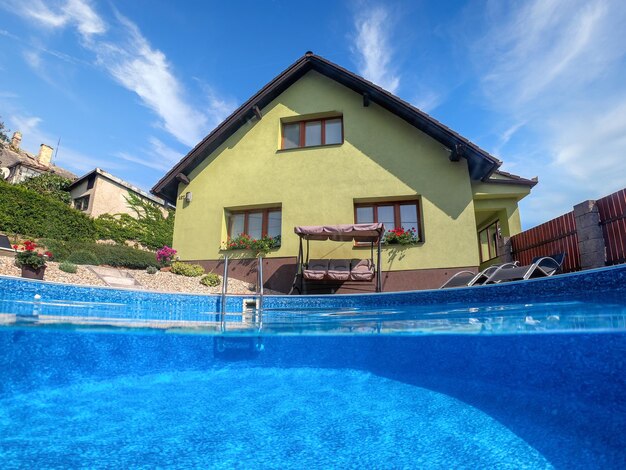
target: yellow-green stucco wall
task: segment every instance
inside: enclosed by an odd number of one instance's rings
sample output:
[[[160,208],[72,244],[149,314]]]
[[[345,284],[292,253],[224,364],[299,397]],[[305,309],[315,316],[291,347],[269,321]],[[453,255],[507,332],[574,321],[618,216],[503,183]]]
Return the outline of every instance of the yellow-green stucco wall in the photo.
[[[225,208],[236,209],[280,205],[282,209],[282,246],[267,256],[272,257],[297,256],[299,239],[293,232],[294,226],[354,223],[354,203],[394,198],[398,200],[419,197],[421,201],[424,243],[402,249],[387,247],[383,249],[383,270],[398,270],[474,266],[479,265],[479,259],[473,196],[474,192],[468,173],[466,161],[450,162],[449,151],[436,141],[386,110],[374,104],[364,107],[362,97],[334,81],[311,70],[261,111],[262,119],[255,119],[242,127],[188,175],[191,181],[188,185],[179,184],[179,195],[192,191],[193,197],[189,204],[177,197],[174,244],[182,260],[217,260],[225,254],[221,247],[226,238]],[[281,119],[332,112],[342,114],[344,122],[344,144],[304,149],[280,150]],[[369,258],[369,248],[354,247],[352,243],[311,242],[311,258]]]

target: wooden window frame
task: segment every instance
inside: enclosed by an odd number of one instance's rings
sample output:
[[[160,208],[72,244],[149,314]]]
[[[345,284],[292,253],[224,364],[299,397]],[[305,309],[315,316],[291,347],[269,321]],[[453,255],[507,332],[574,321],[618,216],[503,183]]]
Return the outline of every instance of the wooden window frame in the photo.
[[[355,223],[360,223],[357,218],[357,208],[372,207],[373,209],[374,224],[378,222],[378,207],[383,206],[394,206],[394,227],[385,227],[385,231],[389,231],[401,226],[402,223],[400,209],[400,205],[407,205],[411,204],[416,206],[418,236],[417,243],[422,243],[424,240],[423,223],[420,199],[407,199],[409,200],[389,201],[381,201],[366,203],[354,203],[354,217]],[[367,243],[356,243],[357,246],[370,245]]]
[[[307,148],[313,148],[330,145],[342,145],[344,142],[344,125],[343,116],[332,116],[334,117],[316,118],[298,121],[286,122],[281,122],[281,150],[291,150]],[[305,137],[306,139],[306,123],[310,122],[321,122],[321,144],[309,146],[306,146]],[[326,121],[340,120],[341,124],[341,142],[326,144]],[[285,134],[284,130],[285,126],[299,124],[299,144],[297,147],[287,148],[284,147],[285,141]]]
[[[494,249],[495,253],[492,255],[491,246],[489,236],[489,229],[495,225],[495,234],[500,234],[500,223],[499,218],[487,225],[482,229],[477,232],[478,236],[478,244],[480,260],[481,264],[492,260],[501,255],[498,252],[498,244],[496,241]],[[487,231],[487,248],[489,259],[483,259],[483,253],[480,236],[482,232]]]
[[[232,216],[237,215],[244,214],[244,229],[243,233],[248,235],[248,231],[249,215],[252,213],[262,213],[262,233],[261,237],[267,236],[267,232],[269,223],[269,212],[281,212],[281,234],[282,232],[282,207],[269,207],[271,208],[257,209],[252,209],[233,211],[229,211],[228,215],[227,234],[229,238],[232,238]]]

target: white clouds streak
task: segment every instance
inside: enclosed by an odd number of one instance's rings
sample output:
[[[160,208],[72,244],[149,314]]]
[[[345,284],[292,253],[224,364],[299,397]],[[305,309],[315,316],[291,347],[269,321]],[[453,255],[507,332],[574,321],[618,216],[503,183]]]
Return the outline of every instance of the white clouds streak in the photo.
[[[391,27],[388,11],[380,5],[376,7],[363,7],[363,11],[356,16],[355,23],[356,35],[354,39],[354,49],[358,58],[359,73],[367,79],[392,93],[396,92],[400,84],[400,78],[396,73],[391,61],[394,52],[390,42]]]
[[[555,216],[582,199],[596,197],[626,186],[626,160],[622,157],[626,149],[626,89],[622,78],[626,73],[626,6],[625,2],[606,0],[536,0],[522,3],[515,9],[496,2],[487,4],[488,18],[484,35],[473,45],[471,52],[482,78],[481,83],[488,105],[503,117],[502,124],[508,127],[498,147],[505,145],[514,133],[519,132],[518,122],[524,123],[524,129],[532,130],[535,141],[530,144],[538,154],[516,163],[521,172],[537,171],[543,183],[538,186],[533,197],[544,207],[543,215]]]
[[[121,43],[101,42],[92,43],[87,46],[96,53],[98,63],[104,67],[118,83],[137,94],[145,105],[161,117],[164,129],[186,145],[193,146],[202,138],[208,125],[208,118],[186,102],[182,85],[176,78],[166,57],[161,51],[153,48],[139,30],[135,24],[118,14],[118,19],[125,34]]]
[[[84,37],[88,37],[92,35],[104,33],[107,29],[105,23],[95,12],[88,1],[84,0],[68,0],[63,3],[56,3],[55,8],[49,8],[49,2],[45,3],[40,0],[31,0],[27,2],[21,2],[15,7],[22,16],[30,17],[46,27],[54,29],[71,25],[75,26]]]
[[[153,47],[133,22],[116,11],[114,16],[116,20],[107,24],[98,14],[87,0],[68,0],[51,7],[38,0],[31,2],[21,2],[15,5],[14,11],[49,28],[58,29],[70,26],[75,27],[81,38],[81,45],[95,55],[96,61],[116,82],[139,97],[142,103],[159,117],[161,127],[186,146],[194,146],[207,132],[210,128],[218,124],[233,106],[226,100],[220,98],[214,95],[207,97],[208,106],[201,111],[193,106],[187,98],[183,84],[175,75],[171,64],[163,52]]]
[[[23,136],[21,147],[30,151],[35,154],[37,153],[41,142],[55,147],[58,141],[58,137],[53,136],[41,130],[41,125],[44,121],[39,117],[16,113],[10,116],[8,120],[12,129],[21,131]],[[101,161],[74,150],[74,149],[61,141],[61,146],[58,150],[57,160],[53,162],[59,166],[70,170],[77,173],[86,172],[98,166],[101,166]],[[118,163],[108,161],[107,164],[108,169],[113,170],[122,168]]]

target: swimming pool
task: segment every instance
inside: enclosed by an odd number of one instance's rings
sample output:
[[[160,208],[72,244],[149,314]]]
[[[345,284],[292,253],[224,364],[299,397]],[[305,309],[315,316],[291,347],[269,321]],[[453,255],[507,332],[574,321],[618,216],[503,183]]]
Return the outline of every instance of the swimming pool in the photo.
[[[535,281],[488,288],[456,290],[443,303],[440,292],[313,298],[308,305],[288,298],[266,298],[264,315],[241,312],[242,298],[230,298],[225,329],[217,314],[219,299],[196,296],[163,296],[102,289],[74,288],[0,277],[0,467],[7,468],[129,467],[276,468],[623,468],[626,463],[626,335],[625,266],[552,279],[552,285]]]

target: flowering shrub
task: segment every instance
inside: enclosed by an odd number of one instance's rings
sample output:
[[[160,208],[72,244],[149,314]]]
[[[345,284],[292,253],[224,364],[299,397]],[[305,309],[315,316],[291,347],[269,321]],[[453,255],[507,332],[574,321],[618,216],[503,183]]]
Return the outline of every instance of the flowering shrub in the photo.
[[[405,230],[400,227],[386,232],[383,238],[383,244],[402,244],[400,245],[416,244],[418,240],[417,234],[415,228],[411,228],[410,230]]]
[[[13,245],[13,248],[17,251],[16,258],[16,264],[18,267],[27,266],[33,269],[38,269],[46,266],[46,260],[54,258],[51,252],[47,251],[44,254],[36,252],[37,244],[27,239],[22,246],[18,245]]]
[[[280,235],[275,237],[265,236],[260,239],[254,239],[246,234],[242,234],[236,237],[227,239],[224,250],[234,250],[243,249],[252,250],[261,253],[266,253],[273,249],[280,247],[281,243],[281,239]]]
[[[156,252],[156,258],[159,263],[164,266],[169,266],[173,260],[177,252],[178,251],[165,245],[161,249]]]

